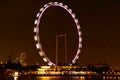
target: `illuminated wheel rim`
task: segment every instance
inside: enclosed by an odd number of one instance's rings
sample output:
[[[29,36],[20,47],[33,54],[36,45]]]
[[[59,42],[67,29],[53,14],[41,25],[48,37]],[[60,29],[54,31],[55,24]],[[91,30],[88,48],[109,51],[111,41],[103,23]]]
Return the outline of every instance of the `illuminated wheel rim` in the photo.
[[[41,18],[43,14],[48,8],[53,6],[56,7],[60,7],[67,11],[71,16],[73,19],[76,25],[77,30],[79,39],[78,46],[78,48],[75,56],[72,61],[72,62],[69,63],[69,65],[75,64],[77,60],[79,57],[80,52],[81,52],[82,45],[81,41],[82,42],[81,32],[79,23],[78,19],[77,19],[75,14],[74,14],[70,8],[69,9],[67,5],[63,5],[63,3],[54,2],[50,2],[50,3],[44,5],[44,7],[42,7],[39,11],[39,12],[36,17],[37,17],[37,18],[34,23],[36,25],[34,29],[34,33],[35,33],[34,39],[36,42],[36,47],[39,51],[40,56],[44,57],[43,58],[43,61],[48,63],[48,65],[58,65],[54,63],[47,57],[47,56],[44,51],[43,52],[42,46],[40,42],[39,31],[39,27],[41,19]]]

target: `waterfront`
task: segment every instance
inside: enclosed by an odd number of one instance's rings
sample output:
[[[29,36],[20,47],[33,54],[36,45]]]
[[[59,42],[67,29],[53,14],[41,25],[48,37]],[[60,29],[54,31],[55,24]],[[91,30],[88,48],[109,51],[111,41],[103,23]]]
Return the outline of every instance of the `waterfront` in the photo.
[[[105,77],[91,76],[33,76],[35,77],[31,76],[33,77],[28,76],[30,77],[8,77],[4,78],[6,77],[2,78],[1,76],[0,80],[120,80],[120,77],[111,77],[113,76]]]
[[[120,71],[118,68],[117,70],[115,69],[109,68],[111,67],[107,64],[93,64],[95,65],[91,64],[86,66],[36,66],[38,67],[34,66],[23,66],[25,67],[18,65],[20,66],[14,67],[13,66],[17,65],[15,64],[9,63],[10,66],[7,65],[9,64],[0,64],[5,67],[1,67],[1,71],[0,80],[120,80]]]

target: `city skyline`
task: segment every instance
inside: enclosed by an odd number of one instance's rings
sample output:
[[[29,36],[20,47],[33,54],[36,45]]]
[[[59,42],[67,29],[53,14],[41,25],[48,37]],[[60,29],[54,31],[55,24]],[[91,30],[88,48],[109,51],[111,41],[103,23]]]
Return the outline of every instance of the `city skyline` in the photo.
[[[84,64],[107,63],[114,66],[115,65],[120,65],[119,60],[120,62],[119,46],[120,42],[118,41],[120,40],[119,36],[120,32],[119,33],[120,25],[119,21],[120,15],[119,7],[120,8],[119,2],[106,0],[107,1],[101,0],[97,1],[93,0],[91,1],[87,0],[73,1],[62,1],[62,0],[58,2],[62,2],[70,7],[76,15],[78,19],[81,26],[82,36],[83,40],[82,44],[83,44],[82,52],[80,53],[80,57],[78,61],[78,65]],[[36,15],[41,7],[45,4],[55,0],[37,1],[39,0],[34,1],[30,0],[24,1],[25,0],[17,1],[13,0],[9,1],[10,0],[6,1],[0,1],[1,5],[0,6],[1,13],[0,18],[1,25],[0,23],[1,30],[0,28],[0,56],[0,61],[6,61],[8,57],[9,56],[10,56],[14,59],[22,53],[26,53],[28,61],[31,61],[28,63],[34,63],[39,62],[41,66],[42,65],[44,64],[41,57],[40,57],[36,48],[33,36],[34,36],[33,29],[35,25],[34,24],[34,20],[36,19]],[[62,30],[64,31],[68,31],[68,32],[71,36],[70,35],[70,37],[74,36],[76,32],[72,36],[70,30],[74,28],[72,23],[68,24],[72,21],[70,16],[65,17],[68,14],[64,14],[65,12],[60,9],[61,10],[58,10],[54,8],[55,9],[49,9],[45,15],[43,17],[43,21],[42,25],[45,26],[49,26],[52,28],[46,27],[41,27],[44,34],[41,34],[41,39],[46,40],[48,47],[45,45],[43,46],[47,47],[46,50],[50,51],[51,49],[51,44],[48,40],[54,41],[53,36],[52,38],[48,36],[49,32],[51,33],[50,36],[55,30],[56,26]],[[55,26],[51,26],[53,25],[52,21],[53,19],[53,23],[57,17],[61,18],[56,22]],[[62,27],[64,22],[67,26],[68,25],[65,29],[61,28],[61,25]],[[51,58],[51,54],[47,53]],[[61,20],[61,24],[56,24],[60,22]],[[59,17],[59,15],[63,16],[63,17]],[[61,12],[62,13],[57,13],[57,12]],[[49,21],[51,21],[52,22],[47,22]],[[70,43],[73,44],[75,43]],[[52,19],[51,18],[52,15]]]

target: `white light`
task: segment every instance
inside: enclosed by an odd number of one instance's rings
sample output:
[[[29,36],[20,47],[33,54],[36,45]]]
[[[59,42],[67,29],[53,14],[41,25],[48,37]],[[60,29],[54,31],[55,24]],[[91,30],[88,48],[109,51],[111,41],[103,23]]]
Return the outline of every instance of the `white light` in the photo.
[[[66,5],[63,6],[65,7],[63,8],[68,9],[68,6]]]
[[[54,2],[55,5],[59,4],[57,3],[59,2]]]
[[[69,12],[72,13],[72,9],[69,9]]]
[[[78,24],[78,19],[75,19],[75,23]]]
[[[39,13],[38,13],[36,17],[39,17]]]
[[[49,69],[51,67],[49,66],[41,66],[41,68]]]
[[[82,38],[80,36],[79,38],[79,42],[82,42]]]
[[[14,80],[18,80],[18,77],[14,77]]]
[[[80,29],[80,25],[78,23],[77,28],[79,31]]]
[[[54,2],[51,2],[47,4],[52,4]]]
[[[36,43],[36,48],[39,49],[40,47],[39,43]]]
[[[37,30],[35,26],[34,31],[35,33]]]
[[[40,56],[44,56],[46,54],[42,51],[39,52]]]
[[[14,76],[16,77],[20,74],[18,72],[14,72]]]
[[[80,57],[77,55],[76,54],[75,59],[78,59]]]
[[[37,20],[35,20],[34,24],[37,24]]]
[[[73,65],[76,61],[75,58],[74,60],[72,60]]]
[[[63,6],[63,3],[59,3],[60,6]]]
[[[80,37],[82,33],[81,32],[80,30],[79,33],[78,31],[79,37]]]
[[[35,34],[34,39],[36,42],[37,40],[37,36]]]
[[[82,44],[80,42],[79,44],[79,48],[82,48]]]
[[[81,51],[82,50],[78,49],[77,53],[78,55]]]
[[[43,11],[44,8],[41,8],[40,11]]]
[[[43,58],[43,61],[46,62],[48,61],[47,58]]]
[[[50,66],[54,65],[50,62],[47,64]]]
[[[45,4],[44,7],[48,6],[48,4]]]
[[[75,18],[75,14],[73,12],[72,17]]]

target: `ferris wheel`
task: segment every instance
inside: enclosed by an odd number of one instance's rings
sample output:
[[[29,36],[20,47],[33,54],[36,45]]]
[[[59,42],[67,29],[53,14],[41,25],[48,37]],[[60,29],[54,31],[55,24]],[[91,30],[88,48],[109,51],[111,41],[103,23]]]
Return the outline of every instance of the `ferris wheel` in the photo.
[[[51,66],[52,65],[58,65],[56,64],[49,59],[43,50],[40,40],[39,33],[39,29],[42,15],[43,15],[46,10],[50,7],[59,7],[64,9],[65,10],[70,14],[73,19],[77,29],[78,37],[79,41],[78,39],[78,48],[74,58],[73,57],[72,61],[68,64],[71,65],[75,63],[76,63],[76,62],[79,57],[80,52],[81,52],[82,45],[81,41],[82,42],[81,32],[79,22],[77,18],[76,19],[76,15],[72,12],[72,9],[68,8],[68,6],[63,4],[63,3],[54,2],[50,2],[50,3],[44,5],[44,7],[42,7],[39,11],[39,12],[36,16],[37,18],[34,23],[35,24],[34,31],[35,34],[34,39],[36,43],[36,47],[39,51],[40,56],[44,57],[43,58],[43,61],[47,63],[47,64]]]

